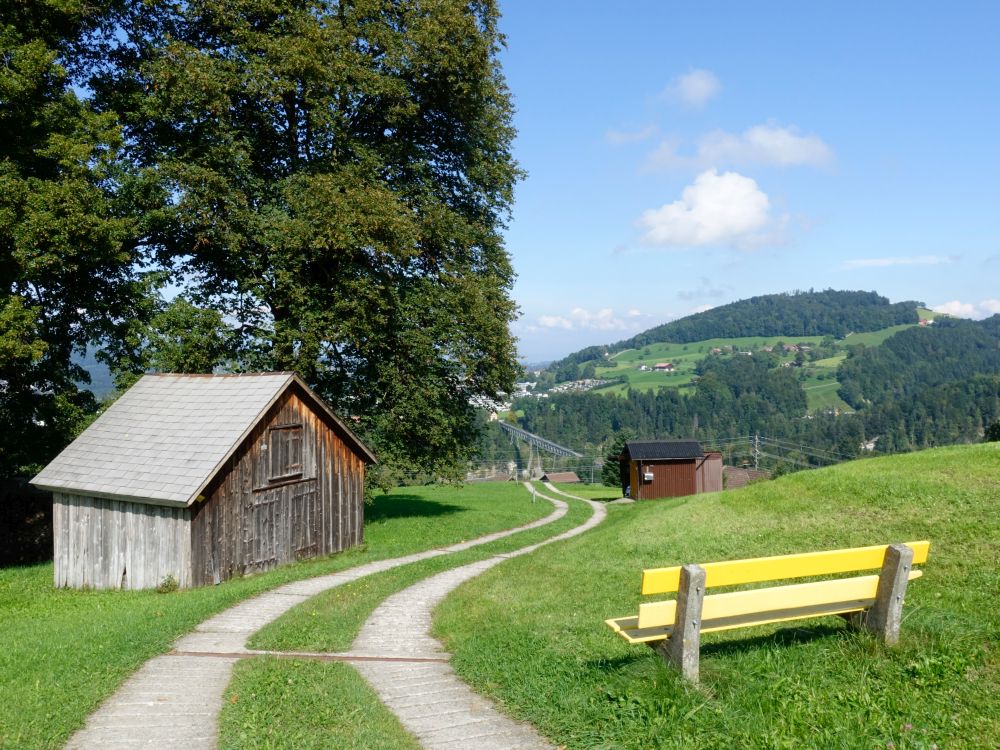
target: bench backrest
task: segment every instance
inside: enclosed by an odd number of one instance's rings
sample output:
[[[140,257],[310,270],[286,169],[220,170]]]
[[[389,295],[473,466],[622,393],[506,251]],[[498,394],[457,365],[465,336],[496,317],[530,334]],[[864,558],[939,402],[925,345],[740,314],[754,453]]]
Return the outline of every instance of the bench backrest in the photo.
[[[706,572],[705,588],[836,574],[881,568],[888,545],[875,546],[709,563],[700,565]],[[670,567],[643,570],[641,591],[642,595],[678,592],[681,566]],[[930,545],[929,540],[905,543],[914,553],[912,564],[920,564],[926,562]]]

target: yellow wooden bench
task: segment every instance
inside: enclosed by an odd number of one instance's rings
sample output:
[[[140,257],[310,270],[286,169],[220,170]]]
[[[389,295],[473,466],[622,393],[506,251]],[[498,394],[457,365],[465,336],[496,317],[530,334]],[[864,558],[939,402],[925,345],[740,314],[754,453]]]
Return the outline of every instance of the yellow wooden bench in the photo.
[[[911,566],[926,562],[930,545],[928,541],[905,543],[643,570],[641,595],[677,593],[677,599],[642,603],[637,616],[608,619],[606,624],[631,644],[649,644],[691,681],[698,681],[700,638],[701,633],[828,615],[841,615],[857,626],[877,633],[888,646],[898,642],[902,605],[908,581],[923,575]],[[848,573],[881,568],[878,574],[705,595],[706,588]]]

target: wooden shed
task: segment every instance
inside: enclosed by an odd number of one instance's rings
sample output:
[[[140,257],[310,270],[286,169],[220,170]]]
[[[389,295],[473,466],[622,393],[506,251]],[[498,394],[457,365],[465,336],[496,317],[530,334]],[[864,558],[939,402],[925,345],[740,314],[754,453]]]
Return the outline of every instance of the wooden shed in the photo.
[[[33,485],[53,492],[54,577],[56,586],[137,589],[156,587],[171,576],[182,588],[216,583],[238,575],[271,569],[285,562],[332,553],[363,542],[363,502],[365,467],[375,461],[374,455],[307,385],[292,372],[234,375],[146,375],[109,407],[96,421],[32,480]]]
[[[563,472],[546,472],[541,478],[541,482],[556,483],[581,483],[579,477],[575,472],[569,471],[565,471]]]
[[[654,499],[689,495],[722,490],[722,457],[720,453],[704,453],[697,441],[685,440],[662,440],[658,441],[627,441],[620,458],[623,494],[628,491],[634,499]]]

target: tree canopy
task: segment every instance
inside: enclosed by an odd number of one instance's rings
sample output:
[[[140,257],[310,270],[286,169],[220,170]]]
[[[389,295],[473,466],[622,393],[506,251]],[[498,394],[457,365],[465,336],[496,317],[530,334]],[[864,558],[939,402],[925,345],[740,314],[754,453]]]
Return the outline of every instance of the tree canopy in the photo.
[[[123,0],[108,7],[77,3],[97,14],[94,23],[73,26],[74,44],[34,50],[37,80],[36,107],[53,115],[36,140],[23,146],[15,177],[27,181],[31,159],[59,164],[59,193],[36,211],[54,218],[32,223],[26,208],[9,209],[6,203],[44,201],[29,184],[4,191],[2,242],[35,227],[60,239],[60,246],[28,237],[21,252],[50,255],[36,266],[47,284],[63,266],[80,280],[79,301],[61,280],[58,314],[51,299],[22,294],[3,305],[3,335],[22,358],[43,362],[57,346],[64,361],[88,341],[99,341],[124,378],[149,367],[295,370],[338,410],[354,418],[386,465],[455,474],[475,442],[471,402],[511,389],[517,368],[508,325],[516,313],[510,294],[514,275],[501,236],[520,172],[512,157],[512,106],[497,58],[503,42],[492,0],[410,2],[300,0],[161,3]],[[186,301],[167,308],[154,297],[127,313],[126,297],[140,289],[141,270],[152,270]],[[34,331],[40,310],[63,321],[80,309],[93,327],[70,321],[66,346],[48,331]],[[76,70],[78,87],[93,97],[78,99],[60,65]],[[6,279],[4,290],[31,289],[30,284]],[[30,133],[28,120],[11,124],[13,133]],[[4,42],[27,27],[19,16]],[[198,340],[215,347],[196,356]],[[66,216],[64,231],[53,226]]]
[[[118,194],[121,137],[115,116],[97,111],[75,91],[71,63],[79,58],[84,39],[105,19],[101,4],[79,0],[30,3],[2,0],[0,4],[0,175],[0,425],[0,474],[31,471],[65,445],[95,406],[91,394],[77,387],[88,376],[72,359],[91,342],[106,342],[118,336],[142,294],[135,271],[136,229]]]

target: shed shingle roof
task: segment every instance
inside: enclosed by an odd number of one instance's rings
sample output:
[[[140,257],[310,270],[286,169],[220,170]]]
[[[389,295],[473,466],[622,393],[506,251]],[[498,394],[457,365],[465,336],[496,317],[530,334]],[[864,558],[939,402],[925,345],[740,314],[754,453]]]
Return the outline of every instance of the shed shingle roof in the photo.
[[[627,458],[639,460],[678,459],[703,458],[703,452],[698,441],[686,440],[662,440],[660,441],[627,441],[622,455]]]
[[[576,473],[571,471],[565,472],[548,472],[542,476],[542,482],[546,481],[554,483],[579,483],[580,479]]]
[[[224,461],[230,456],[263,415],[292,382],[301,382],[290,372],[235,375],[189,375],[167,374],[144,376],[32,480],[34,485],[53,491],[171,505],[189,506]],[[349,436],[370,456],[368,450],[347,431]]]

